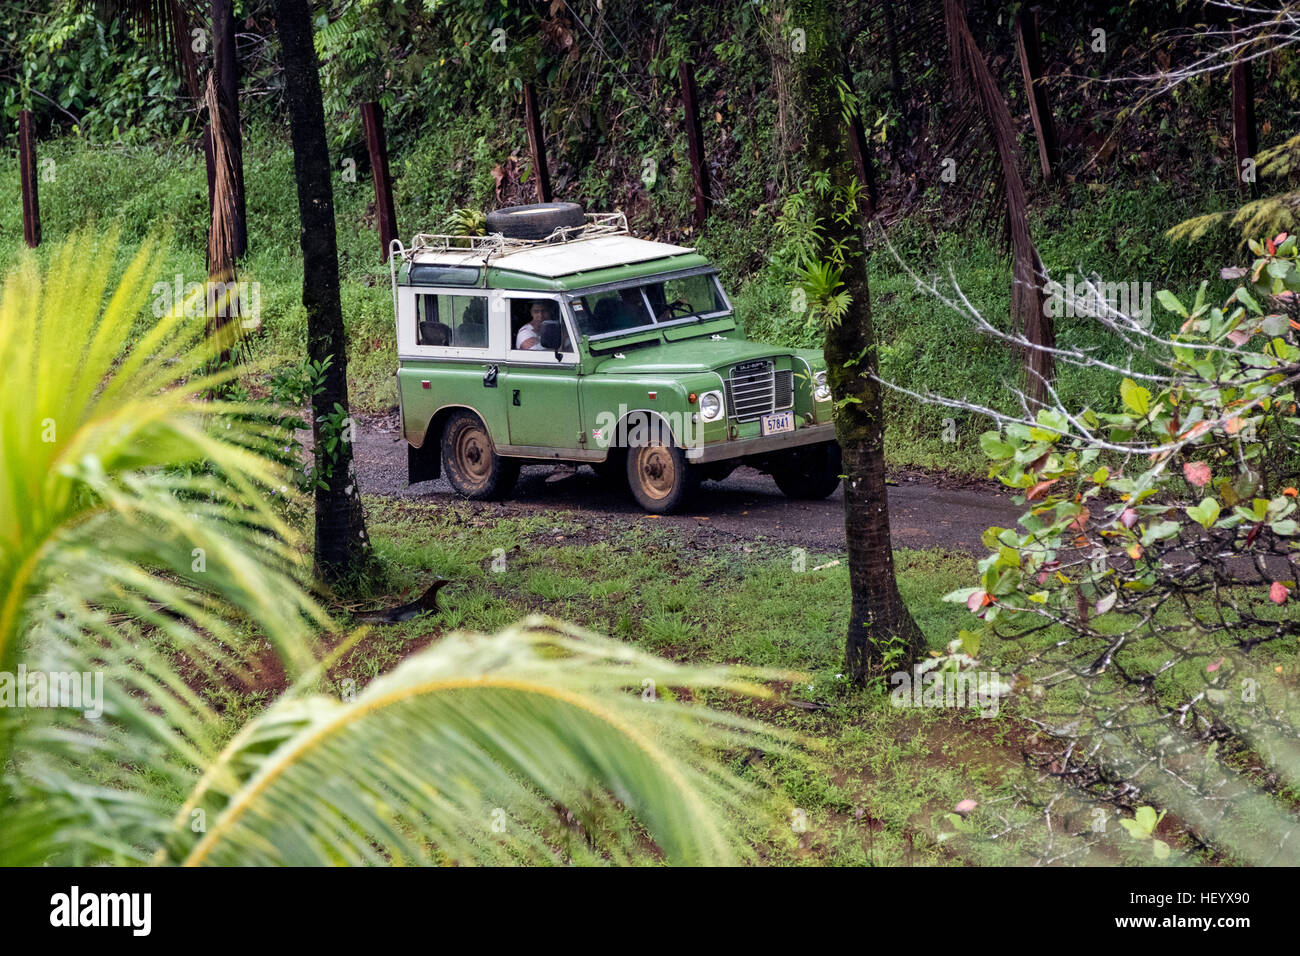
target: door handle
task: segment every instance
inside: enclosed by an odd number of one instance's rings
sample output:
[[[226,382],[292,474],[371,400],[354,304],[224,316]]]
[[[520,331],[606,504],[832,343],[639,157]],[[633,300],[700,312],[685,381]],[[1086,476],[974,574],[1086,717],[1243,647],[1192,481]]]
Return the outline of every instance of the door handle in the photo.
[[[484,375],[483,382],[484,387],[493,388],[497,387],[498,365],[492,364],[487,367]]]
[[[520,394],[520,390],[516,389],[512,391],[512,402],[514,406],[521,406]]]

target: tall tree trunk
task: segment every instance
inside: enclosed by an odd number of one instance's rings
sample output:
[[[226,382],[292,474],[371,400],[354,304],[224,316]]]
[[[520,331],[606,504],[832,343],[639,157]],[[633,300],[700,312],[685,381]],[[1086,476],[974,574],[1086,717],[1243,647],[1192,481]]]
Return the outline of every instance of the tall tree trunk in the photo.
[[[803,105],[806,128],[806,159],[809,171],[829,173],[834,190],[817,195],[816,213],[826,229],[825,246],[843,242],[847,251],[843,280],[852,301],[847,313],[827,330],[824,350],[832,393],[837,401],[851,399],[837,409],[836,432],[843,453],[845,517],[851,588],[851,614],[846,643],[846,669],[857,683],[890,667],[906,666],[927,647],[925,639],[903,602],[897,586],[891,548],[883,447],[884,425],[881,388],[872,378],[877,362],[861,222],[836,208],[833,194],[846,194],[855,184],[837,83],[846,71],[842,33],[833,0],[801,0],[791,24],[806,31],[807,51],[796,57],[798,100]]]
[[[339,422],[335,406],[348,410],[346,338],[341,308],[333,195],[322,96],[308,0],[275,0],[276,25],[284,59],[286,104],[289,113],[300,216],[304,277],[302,300],[307,314],[308,354],[313,361],[331,360],[321,393],[313,397],[313,432],[317,475],[324,483],[315,490],[315,559],[318,572],[326,581],[337,581],[360,571],[369,548],[352,458],[350,418]],[[330,436],[338,440],[332,456],[325,446]]]
[[[246,210],[238,93],[239,86],[235,42],[235,23],[233,15],[233,0],[213,0],[212,7],[213,32],[213,71],[215,79],[220,119],[233,169],[232,210],[234,214],[234,258],[242,258],[247,248]],[[216,117],[211,117],[209,122],[216,122]]]

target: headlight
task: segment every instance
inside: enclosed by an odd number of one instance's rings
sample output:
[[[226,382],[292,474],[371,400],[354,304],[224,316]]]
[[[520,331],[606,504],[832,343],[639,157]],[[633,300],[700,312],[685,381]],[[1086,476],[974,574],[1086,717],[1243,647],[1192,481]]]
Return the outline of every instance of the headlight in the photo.
[[[814,373],[815,388],[814,397],[817,402],[830,402],[832,397],[830,389],[827,383],[827,372],[824,370],[820,370]]]
[[[722,395],[719,391],[702,393],[699,400],[700,414],[703,421],[715,421],[722,417],[724,412]]]

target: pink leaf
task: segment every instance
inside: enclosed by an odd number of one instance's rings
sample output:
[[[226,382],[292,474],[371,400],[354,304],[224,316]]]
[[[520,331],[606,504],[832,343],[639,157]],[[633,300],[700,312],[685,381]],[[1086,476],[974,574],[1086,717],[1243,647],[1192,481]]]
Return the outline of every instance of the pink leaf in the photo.
[[[980,590],[971,594],[968,598],[966,603],[969,610],[974,612],[989,602],[989,598],[987,592]]]
[[[978,803],[972,799],[964,799],[955,806],[954,811],[964,818],[978,806]]]
[[[1138,514],[1134,508],[1126,508],[1121,512],[1120,519],[1121,523],[1127,528],[1132,528],[1137,522],[1138,518]]]
[[[1211,470],[1208,464],[1201,462],[1188,462],[1183,465],[1184,474],[1188,482],[1197,487],[1202,487],[1208,484],[1211,478]]]
[[[1288,588],[1281,581],[1274,581],[1270,588],[1269,597],[1272,602],[1281,605],[1287,601],[1289,594]]]
[[[1206,671],[1210,673],[1217,671],[1225,661],[1225,658],[1221,657],[1218,661],[1207,666]]]

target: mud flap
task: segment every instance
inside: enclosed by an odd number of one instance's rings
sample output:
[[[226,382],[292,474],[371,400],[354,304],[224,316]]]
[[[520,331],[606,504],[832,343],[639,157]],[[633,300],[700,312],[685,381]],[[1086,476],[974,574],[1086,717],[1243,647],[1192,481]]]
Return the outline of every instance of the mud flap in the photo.
[[[441,473],[441,454],[440,443],[426,440],[425,445],[420,449],[408,444],[408,485],[439,478]]]

